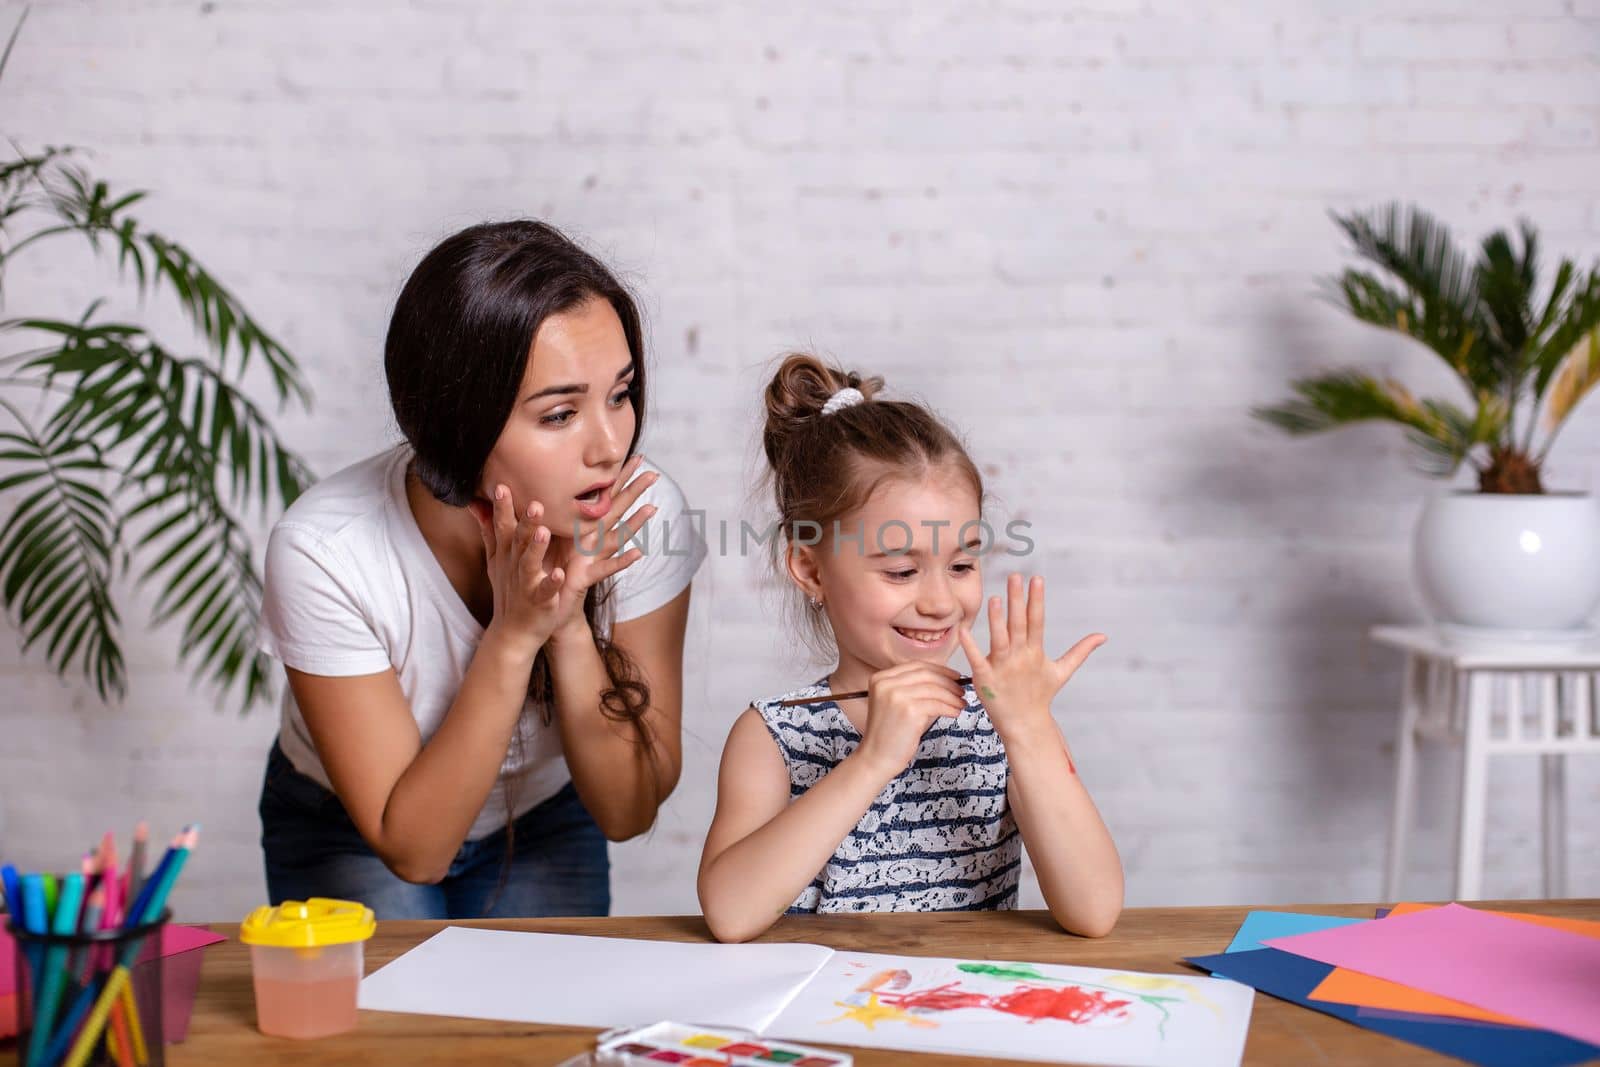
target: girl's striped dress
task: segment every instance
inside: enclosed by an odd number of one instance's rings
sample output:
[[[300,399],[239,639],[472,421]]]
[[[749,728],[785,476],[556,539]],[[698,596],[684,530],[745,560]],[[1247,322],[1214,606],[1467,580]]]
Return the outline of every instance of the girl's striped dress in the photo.
[[[966,708],[957,718],[940,718],[924,733],[915,760],[885,788],[817,876],[790,907],[789,913],[872,911],[948,911],[1016,908],[1022,842],[1006,796],[1008,769],[1004,747],[970,682],[965,689]],[[861,737],[834,701],[780,708],[779,701],[827,693],[827,677],[801,690],[754,703],[779,748],[790,774],[791,801],[805,792],[859,746]]]

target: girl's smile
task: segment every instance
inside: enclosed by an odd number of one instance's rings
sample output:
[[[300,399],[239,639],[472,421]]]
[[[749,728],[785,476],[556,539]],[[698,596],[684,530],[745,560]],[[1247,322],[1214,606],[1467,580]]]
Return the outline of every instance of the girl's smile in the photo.
[[[919,651],[928,651],[945,647],[951,639],[954,632],[954,626],[948,626],[938,630],[913,630],[896,626],[892,628],[915,649]]]

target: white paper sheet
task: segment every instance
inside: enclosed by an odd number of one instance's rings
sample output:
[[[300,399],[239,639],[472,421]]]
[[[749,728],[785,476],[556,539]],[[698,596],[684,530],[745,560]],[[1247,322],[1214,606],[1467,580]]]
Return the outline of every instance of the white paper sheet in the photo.
[[[666,1019],[736,1028],[799,1042],[1143,1067],[1237,1067],[1242,1057],[1254,996],[1252,988],[1223,979],[1051,965],[839,952],[812,944],[724,945],[514,932],[448,927],[362,981],[359,1003],[363,1009],[597,1027],[640,1025]]]
[[[764,1032],[769,1037],[806,1042],[1050,1061],[1153,1067],[1237,1067],[1241,1060],[1255,993],[1250,987],[1222,979],[1041,964],[1004,963],[837,952]]]
[[[359,1007],[372,1010],[597,1027],[640,1025],[664,1019],[761,1031],[832,955],[831,949],[809,944],[723,945],[500,931],[449,926],[415,948],[366,977],[360,986]]]

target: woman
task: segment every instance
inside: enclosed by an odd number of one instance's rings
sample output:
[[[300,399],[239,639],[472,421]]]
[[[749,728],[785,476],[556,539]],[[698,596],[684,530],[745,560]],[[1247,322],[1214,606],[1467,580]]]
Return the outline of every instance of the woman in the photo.
[[[385,344],[389,398],[405,442],[314,485],[285,513],[268,542],[262,646],[285,664],[288,679],[279,738],[270,756],[260,803],[270,900],[328,896],[363,901],[381,918],[607,913],[609,907],[607,843],[646,831],[679,775],[682,654],[691,580],[705,554],[675,483],[634,453],[644,421],[646,373],[639,316],[630,295],[603,265],[547,224],[525,221],[472,227],[445,240],[422,260],[399,295]]]

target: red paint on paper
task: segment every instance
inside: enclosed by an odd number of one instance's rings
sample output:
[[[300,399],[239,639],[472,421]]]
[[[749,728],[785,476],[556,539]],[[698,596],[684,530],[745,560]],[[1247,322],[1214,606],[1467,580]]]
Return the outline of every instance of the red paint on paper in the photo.
[[[1107,1015],[1120,1013],[1132,1001],[1110,999],[1104,992],[1087,990],[1072,986],[1058,988],[1023,986],[1012,992],[992,999],[988,1006],[996,1010],[1026,1018],[1030,1021],[1051,1018],[1077,1024],[1087,1023]]]

